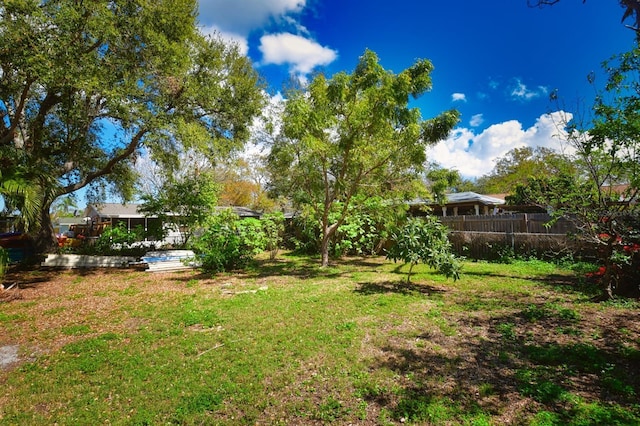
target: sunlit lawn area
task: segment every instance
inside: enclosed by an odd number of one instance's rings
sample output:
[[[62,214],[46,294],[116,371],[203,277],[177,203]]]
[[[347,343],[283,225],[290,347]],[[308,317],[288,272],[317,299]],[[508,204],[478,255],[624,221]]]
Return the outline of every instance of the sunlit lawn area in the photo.
[[[261,260],[248,271],[211,277],[192,272],[156,274],[140,271],[33,271],[7,277],[21,283],[20,298],[0,304],[0,348],[17,348],[19,362],[5,365],[0,372],[0,424],[229,424],[443,424],[484,425],[521,424],[547,425],[640,424],[640,308],[635,302],[592,303],[581,272],[538,261],[501,264],[465,262],[460,281],[445,280],[421,265],[415,268],[410,284],[405,283],[408,268],[377,258],[347,258],[321,270],[318,259],[284,255],[275,261]]]

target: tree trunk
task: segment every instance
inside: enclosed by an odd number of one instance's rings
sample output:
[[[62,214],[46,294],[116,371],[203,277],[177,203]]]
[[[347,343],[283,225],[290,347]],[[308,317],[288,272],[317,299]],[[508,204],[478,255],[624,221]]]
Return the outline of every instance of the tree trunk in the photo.
[[[614,299],[614,287],[617,276],[615,269],[615,265],[611,258],[614,250],[613,245],[616,237],[611,237],[604,251],[603,262],[605,268],[605,272],[601,278],[601,282],[602,294],[595,299],[598,301],[606,301]]]
[[[413,268],[415,265],[412,261],[410,264],[410,268],[407,275],[407,282],[408,286],[410,284],[410,280]]]
[[[50,210],[51,202],[45,203],[41,206],[40,217],[40,222],[38,231],[35,237],[35,246],[36,254],[42,254],[53,251],[57,246],[57,240],[51,219]]]
[[[327,267],[329,263],[329,246],[332,235],[333,236],[339,225],[339,223],[335,223],[331,225],[323,224],[322,229],[323,227],[323,235],[321,245],[321,257],[322,255],[321,266],[323,267]]]
[[[326,227],[323,231],[323,236],[321,246],[321,266],[323,267],[327,267],[329,263],[329,246],[330,236],[327,231]]]
[[[616,279],[616,274],[614,270],[614,266],[612,262],[607,262],[605,265],[605,273],[602,278],[602,282],[603,292],[599,300],[604,301],[612,300],[614,297],[614,282]]]

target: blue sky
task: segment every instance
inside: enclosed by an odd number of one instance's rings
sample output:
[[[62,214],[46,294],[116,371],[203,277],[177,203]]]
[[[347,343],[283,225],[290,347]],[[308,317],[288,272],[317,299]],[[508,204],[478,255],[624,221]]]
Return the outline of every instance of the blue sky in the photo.
[[[583,4],[582,0],[563,0],[554,6],[541,9],[528,7],[526,0],[393,1],[315,0],[200,0],[200,19],[204,32],[216,32],[237,43],[267,80],[271,93],[277,94],[292,75],[305,80],[316,72],[323,72],[329,76],[340,71],[351,72],[366,48],[377,53],[383,67],[398,73],[420,58],[431,60],[434,66],[433,90],[415,102],[426,119],[452,107],[462,112],[462,120],[449,139],[429,150],[429,159],[449,168],[456,168],[464,177],[478,177],[490,171],[496,159],[511,149],[524,145],[558,147],[554,122],[555,106],[549,102],[549,93],[557,89],[570,113],[580,99],[589,102],[593,97],[593,89],[587,82],[587,73],[600,71],[600,63],[614,54],[629,50],[634,42],[633,32],[620,23],[623,12],[616,1],[590,0]]]

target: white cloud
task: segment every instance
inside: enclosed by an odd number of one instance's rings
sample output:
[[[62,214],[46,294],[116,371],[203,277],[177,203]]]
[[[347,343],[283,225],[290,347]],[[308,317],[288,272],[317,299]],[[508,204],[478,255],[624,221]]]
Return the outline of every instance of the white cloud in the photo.
[[[262,64],[270,64],[283,65],[288,64],[293,72],[303,76],[309,73],[316,67],[327,65],[334,61],[337,57],[337,52],[327,47],[322,46],[316,42],[303,37],[289,33],[281,33],[261,36],[259,49],[263,55],[263,59]]]
[[[484,121],[483,114],[476,114],[472,116],[470,121],[469,124],[472,127],[477,127],[481,125]]]
[[[218,27],[214,25],[207,27],[202,27],[201,32],[206,35],[213,37],[219,36],[228,43],[236,44],[238,46],[240,53],[246,56],[249,50],[248,41],[246,37],[241,35],[229,32],[225,32]]]
[[[516,79],[514,85],[514,86],[511,90],[510,95],[514,98],[520,100],[528,101],[532,99],[538,98],[547,94],[549,89],[543,86],[539,86],[533,90],[530,89],[523,83],[518,79]]]
[[[243,54],[248,55],[250,36],[259,30],[264,34],[260,39],[259,49],[264,57],[255,64],[260,65],[272,64],[288,66],[290,71],[305,85],[307,79],[307,75],[317,67],[329,64],[337,58],[337,52],[314,41],[309,32],[300,21],[300,14],[309,5],[309,0],[200,0],[199,11],[199,18],[203,33],[208,34],[216,32],[224,38],[237,44]]]
[[[263,27],[272,20],[285,20],[289,15],[300,13],[306,5],[306,0],[200,0],[199,9],[199,19],[202,24],[207,26],[216,25],[225,31],[246,36],[253,30]]]
[[[441,142],[427,151],[428,158],[446,168],[458,170],[463,177],[470,178],[476,178],[488,173],[493,169],[496,160],[514,148],[526,146],[536,147],[540,146],[559,150],[566,149],[561,142],[561,130],[557,127],[563,117],[571,117],[570,113],[560,111],[540,116],[534,125],[524,130],[520,122],[512,120],[490,126],[479,134],[475,134],[473,130],[462,128],[456,129],[449,138]]]
[[[452,96],[452,101],[455,102],[459,101],[466,102],[466,95],[463,93],[453,93]]]

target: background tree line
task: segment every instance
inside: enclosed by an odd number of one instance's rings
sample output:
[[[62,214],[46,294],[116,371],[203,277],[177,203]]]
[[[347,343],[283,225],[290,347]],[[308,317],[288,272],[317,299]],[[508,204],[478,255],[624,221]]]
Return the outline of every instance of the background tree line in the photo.
[[[455,172],[428,166],[424,148],[445,138],[460,119],[455,109],[425,120],[409,101],[430,91],[432,64],[423,59],[397,74],[384,69],[373,51],[364,51],[353,73],[342,72],[330,77],[318,73],[307,85],[292,88],[267,140],[270,149],[262,173],[264,186],[248,181],[235,155],[251,137],[251,124],[267,104],[260,77],[236,47],[199,33],[196,22],[197,3],[193,0],[117,3],[101,0],[87,2],[11,0],[0,4],[0,192],[8,209],[17,210],[42,253],[56,246],[51,219],[51,205],[61,198],[87,187],[90,200],[102,200],[110,193],[118,193],[123,202],[139,196],[148,212],[161,215],[178,212],[192,222],[179,224],[183,230],[204,224],[217,204],[247,202],[243,194],[251,193],[252,202],[268,209],[286,205],[300,211],[313,226],[322,264],[327,265],[332,248],[335,255],[353,250],[355,240],[377,247],[398,215],[403,200],[429,195],[441,203],[446,190],[475,189],[479,192],[513,192],[511,199],[553,208],[555,218],[568,217],[579,223],[579,237],[599,248],[605,269],[601,282],[608,298],[637,272],[637,237],[633,220],[637,214],[639,113],[638,48],[616,55],[602,65],[609,78],[602,87],[593,82],[598,94],[589,117],[570,118],[558,124],[559,134],[572,151],[561,153],[541,148],[517,148],[498,161],[493,171],[476,182],[463,181]],[[153,190],[135,193],[141,158],[151,158],[162,178]],[[634,21],[630,28],[638,34],[640,7],[635,0],[621,0],[623,22]],[[194,152],[207,167],[190,167],[183,159],[186,153]],[[529,2],[533,6],[554,5],[558,0]],[[609,192],[617,183],[626,185],[624,192]],[[369,229],[367,238],[357,229]]]

